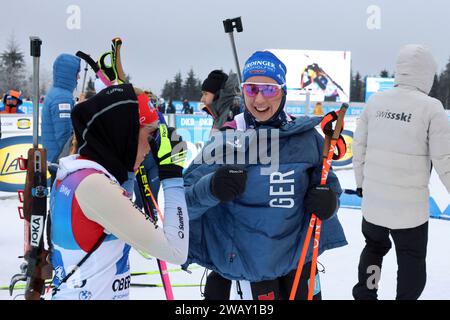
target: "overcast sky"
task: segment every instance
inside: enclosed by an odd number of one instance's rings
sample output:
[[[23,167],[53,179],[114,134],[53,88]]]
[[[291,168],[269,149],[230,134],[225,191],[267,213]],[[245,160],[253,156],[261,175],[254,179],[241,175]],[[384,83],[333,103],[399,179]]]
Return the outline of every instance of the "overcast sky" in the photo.
[[[138,86],[153,89],[158,95],[166,79],[172,79],[176,72],[181,71],[184,76],[191,67],[202,80],[214,68],[223,68],[226,72],[235,67],[229,37],[224,31],[222,20],[242,16],[244,32],[234,35],[241,65],[253,51],[268,48],[293,49],[345,50],[352,51],[352,68],[364,74],[376,74],[385,68],[393,72],[396,55],[401,46],[408,43],[418,43],[426,45],[431,49],[441,70],[450,58],[450,42],[448,38],[450,31],[450,2],[446,0],[233,0],[107,0],[2,0],[0,26],[0,51],[4,50],[8,40],[13,33],[27,57],[27,64],[31,69],[31,59],[29,55],[29,35],[36,35],[43,39],[41,68],[50,71],[54,59],[62,52],[74,54],[78,49],[97,57],[110,48],[110,39],[119,35],[124,41],[122,52],[125,72],[131,74],[133,83]],[[72,4],[80,8],[80,29],[68,29],[67,22],[72,17],[67,11]],[[372,4],[380,9],[379,29],[368,29],[367,22],[374,16],[366,12]]]

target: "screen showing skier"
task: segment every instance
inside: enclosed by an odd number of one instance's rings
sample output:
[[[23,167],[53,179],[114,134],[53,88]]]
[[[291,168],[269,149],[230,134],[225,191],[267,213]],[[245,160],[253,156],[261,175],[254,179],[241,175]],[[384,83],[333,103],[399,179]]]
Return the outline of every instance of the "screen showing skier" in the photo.
[[[320,101],[349,102],[349,96],[351,76],[351,53],[348,51],[329,51],[269,49],[285,63],[288,71],[286,76],[287,96],[288,101],[307,101],[307,92],[309,92],[311,101]]]

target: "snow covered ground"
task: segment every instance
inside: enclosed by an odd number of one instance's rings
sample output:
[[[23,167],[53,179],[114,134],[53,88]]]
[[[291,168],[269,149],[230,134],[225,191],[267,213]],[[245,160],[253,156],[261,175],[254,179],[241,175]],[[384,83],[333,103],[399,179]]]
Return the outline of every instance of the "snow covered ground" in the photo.
[[[318,260],[325,266],[325,273],[320,273],[323,299],[352,299],[351,290],[357,279],[357,267],[361,251],[364,245],[364,240],[360,231],[361,219],[361,210],[347,209],[341,209],[338,214],[345,231],[349,245],[341,248],[325,252]],[[450,221],[430,219],[427,265],[427,285],[420,299],[450,299],[450,252],[448,248],[450,244]],[[18,218],[17,209],[18,201],[16,197],[4,199],[8,194],[0,192],[0,286],[7,286],[12,275],[18,272],[21,260],[17,258],[23,252],[23,222]],[[191,284],[196,286],[188,287],[173,287],[175,298],[191,300],[202,299],[199,286],[204,269],[197,266],[190,266],[194,268],[191,274],[181,271],[177,271],[170,274],[172,284],[177,285]],[[395,299],[396,267],[395,251],[393,248],[384,260],[379,293],[380,299]],[[131,299],[165,299],[164,291],[161,287],[147,288],[141,288],[131,287]],[[132,272],[150,271],[157,270],[156,259],[146,260],[136,252],[132,250],[131,263]],[[435,176],[431,180],[431,189],[437,203],[444,206],[450,204],[450,196],[442,190]],[[353,173],[350,169],[337,172],[343,188],[354,189]],[[161,283],[159,275],[134,276],[131,283]],[[11,299],[7,290],[0,290],[0,299]],[[180,266],[168,265],[169,270]],[[16,290],[16,294],[24,290]]]

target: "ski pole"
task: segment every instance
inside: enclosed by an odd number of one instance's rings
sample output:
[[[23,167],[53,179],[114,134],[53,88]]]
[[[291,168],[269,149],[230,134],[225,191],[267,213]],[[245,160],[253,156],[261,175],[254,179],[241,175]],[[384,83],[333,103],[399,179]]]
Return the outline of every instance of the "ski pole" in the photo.
[[[117,37],[112,39],[113,64],[113,66],[116,70],[118,83],[121,84],[126,82],[126,79],[122,64],[121,57],[121,48],[122,42],[121,38]]]
[[[87,62],[91,68],[92,68],[96,75],[105,85],[106,86],[110,86],[113,84],[112,83],[106,76],[95,61],[87,54],[81,51],[77,51],[76,56],[77,56]]]
[[[235,62],[238,76],[239,78],[239,82],[242,83],[242,76],[240,70],[239,62],[235,43],[234,38],[233,30],[236,29],[237,32],[242,32],[243,30],[242,24],[241,17],[236,18],[223,20],[223,22],[225,33],[229,34]]]
[[[154,197],[150,187],[148,184],[148,179],[145,173],[145,169],[143,165],[141,165],[136,172],[136,176],[142,200],[143,200],[145,213],[151,218],[153,223],[157,224],[157,218],[154,214],[153,208],[155,208],[160,217],[161,220],[163,220],[163,216],[161,211]],[[157,262],[164,288],[167,300],[174,300],[173,291],[171,285],[166,262],[159,259],[157,259]]]
[[[321,220],[313,213],[311,217],[307,233],[304,242],[302,250],[290,295],[289,300],[294,300],[297,292],[299,281],[310,244],[311,236],[314,230],[313,254],[311,264],[311,271],[309,281],[308,300],[312,300],[315,287],[315,276],[318,253],[321,227]],[[340,133],[342,127],[345,114],[348,108],[348,104],[344,103],[341,107],[333,134],[331,138],[327,134],[325,137],[325,141],[323,151],[323,160],[321,178],[320,184],[322,185],[326,184],[329,171],[331,167],[332,159]]]
[[[88,68],[88,63],[86,62],[85,64],[84,73],[82,85],[82,89],[81,93],[83,94],[85,90],[85,85],[86,79]]]

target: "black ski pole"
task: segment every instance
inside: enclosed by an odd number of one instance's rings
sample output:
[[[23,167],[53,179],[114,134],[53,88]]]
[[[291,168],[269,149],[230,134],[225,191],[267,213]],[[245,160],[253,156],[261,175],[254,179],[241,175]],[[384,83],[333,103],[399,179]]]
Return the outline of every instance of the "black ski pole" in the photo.
[[[86,62],[85,64],[84,73],[82,85],[82,89],[81,93],[83,94],[85,90],[85,86],[86,78],[88,70],[88,63]]]
[[[242,32],[243,30],[242,24],[241,17],[236,18],[223,20],[223,22],[225,33],[229,34],[233,52],[234,57],[238,75],[240,83],[242,83],[242,76],[240,70],[239,62],[235,43],[234,38],[233,30],[236,29],[237,32]]]

